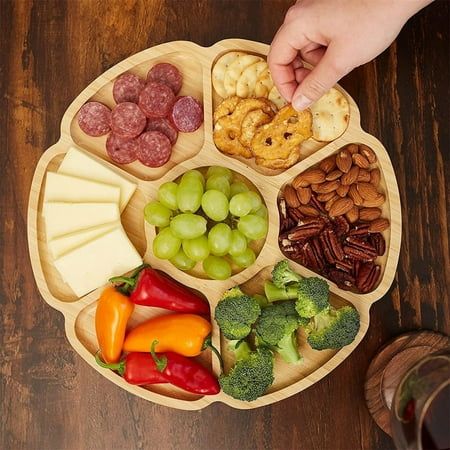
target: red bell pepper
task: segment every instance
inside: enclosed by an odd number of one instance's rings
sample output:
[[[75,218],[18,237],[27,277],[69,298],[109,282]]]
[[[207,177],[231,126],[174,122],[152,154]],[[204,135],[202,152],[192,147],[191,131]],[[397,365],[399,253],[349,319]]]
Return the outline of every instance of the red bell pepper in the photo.
[[[206,369],[194,360],[183,356],[173,352],[168,352],[156,354],[153,350],[155,342],[152,347],[152,353],[131,352],[121,362],[114,364],[105,364],[97,353],[96,358],[97,363],[102,367],[116,370],[129,383],[135,385],[145,385],[163,383],[169,383],[180,388],[192,393],[204,395],[213,395],[220,392],[220,387],[217,379]]]
[[[195,294],[191,291],[146,265],[137,269],[131,277],[113,277],[110,281],[114,283],[121,283],[120,291],[130,295],[130,301],[138,305],[158,307],[179,312],[205,315],[209,315],[210,311],[209,304],[199,296]]]

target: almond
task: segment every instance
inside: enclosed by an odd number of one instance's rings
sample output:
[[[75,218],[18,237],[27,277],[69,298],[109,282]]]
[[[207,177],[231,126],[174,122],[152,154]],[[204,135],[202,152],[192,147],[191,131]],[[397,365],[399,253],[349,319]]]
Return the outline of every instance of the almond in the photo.
[[[353,208],[354,204],[352,200],[348,197],[343,197],[345,198],[340,198],[335,201],[331,207],[329,211],[329,216],[334,217],[341,216],[345,214]]]
[[[359,212],[359,214],[360,220],[370,222],[380,217],[382,212],[379,208],[374,207],[372,208],[361,208]]]
[[[284,197],[288,206],[294,209],[301,205],[295,189],[290,185],[286,185],[284,189]]]
[[[381,232],[389,228],[390,224],[389,220],[384,218],[378,218],[373,221],[369,224],[369,228],[368,231],[373,233],[377,232]]]
[[[347,173],[350,169],[352,165],[352,157],[350,153],[345,149],[339,151],[336,157],[336,164],[339,169],[340,170],[345,173]]]
[[[356,181],[359,182],[370,182],[370,173],[368,170],[364,169],[360,169],[359,172],[358,177]]]
[[[326,202],[335,196],[335,192],[333,191],[332,191],[328,193],[318,194],[316,198],[321,202]]]
[[[300,187],[306,187],[313,184],[321,183],[325,181],[325,172],[318,168],[311,168],[296,176],[291,184],[296,190]]]
[[[359,193],[364,200],[372,200],[378,197],[379,194],[377,190],[372,184],[368,183],[360,182],[362,183],[357,183],[357,188]]]
[[[360,212],[357,206],[353,206],[345,215],[346,219],[351,223],[355,223],[359,218],[360,216]]]
[[[350,187],[348,195],[353,201],[356,206],[360,206],[362,205],[364,200],[358,192],[356,184],[352,184]]]
[[[319,167],[320,169],[326,173],[328,173],[332,171],[336,166],[336,159],[334,155],[331,155],[320,162]]]
[[[360,153],[367,159],[370,164],[372,164],[376,162],[377,160],[376,154],[375,153],[371,148],[364,144],[360,144],[359,149]]]
[[[349,144],[345,147],[348,152],[352,155],[359,152],[359,145],[357,144]]]
[[[327,181],[320,184],[314,185],[312,186],[312,190],[318,194],[327,193],[334,191],[340,186],[340,182],[337,180],[333,181]]]
[[[297,196],[301,204],[305,205],[309,203],[310,202],[312,193],[310,187],[301,187],[297,189]]]
[[[368,169],[370,165],[369,161],[363,155],[359,154],[353,154],[352,157],[353,162],[359,167],[363,169]]]
[[[354,165],[353,165],[349,171],[341,177],[340,181],[342,185],[348,185],[348,186],[356,182],[358,178],[359,172],[360,170],[358,166]]]
[[[336,190],[336,193],[341,197],[345,197],[348,193],[350,186],[341,184]]]
[[[309,205],[300,205],[297,209],[303,214],[307,216],[314,217],[319,216],[319,211],[313,207]]]
[[[385,201],[385,196],[382,194],[377,194],[379,195],[375,198],[371,199],[364,199],[362,205],[362,206],[367,207],[377,207],[382,206]]]
[[[333,197],[328,200],[325,204],[325,210],[328,211],[330,210],[335,201],[339,199],[340,197],[333,192]]]
[[[381,177],[380,169],[376,168],[372,170],[371,170],[369,174],[370,178],[368,181],[376,187],[378,187]]]
[[[336,169],[326,175],[326,180],[329,181],[333,181],[341,177],[342,173],[340,170]]]

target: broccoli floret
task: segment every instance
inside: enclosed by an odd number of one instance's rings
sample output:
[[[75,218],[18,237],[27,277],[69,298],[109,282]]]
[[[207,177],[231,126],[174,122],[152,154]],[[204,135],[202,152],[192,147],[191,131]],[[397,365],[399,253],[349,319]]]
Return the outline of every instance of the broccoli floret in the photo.
[[[310,322],[305,330],[308,337],[307,340],[310,346],[315,350],[332,349],[339,349],[351,343],[355,338],[359,330],[360,324],[360,317],[358,311],[352,307],[346,305],[338,310],[331,306],[315,316]]]
[[[266,298],[267,298],[268,302],[274,302],[284,300],[289,300],[297,298],[297,285],[288,286],[284,288],[279,288],[275,286],[271,281],[266,281],[264,285],[264,289]]]
[[[219,378],[219,382],[222,389],[225,393],[236,399],[244,401],[252,401],[263,395],[273,382],[273,355],[271,351],[265,347],[261,347],[254,351],[251,350],[247,342],[243,341],[235,347],[236,363],[231,369],[228,374],[222,374]]]
[[[314,316],[324,309],[329,306],[328,296],[329,298],[329,287],[326,281],[317,277],[311,277],[309,278],[305,278],[301,280],[298,286],[298,296],[296,306],[296,310],[301,317],[310,318]]]
[[[300,324],[298,315],[295,309],[295,301],[287,301],[285,302],[279,302],[273,305],[263,309],[261,315],[256,323],[256,339],[258,343],[269,346],[275,351],[288,363],[299,363],[302,359],[298,351],[296,331]]]
[[[288,284],[293,283],[297,283],[303,278],[299,274],[295,273],[289,266],[287,260],[282,260],[275,265],[272,271],[272,280],[275,286],[279,288],[285,288]]]
[[[251,327],[261,313],[261,309],[258,303],[254,298],[243,293],[239,287],[234,287],[224,293],[217,305],[215,312],[215,318],[224,336],[228,339],[243,339],[250,333]]]

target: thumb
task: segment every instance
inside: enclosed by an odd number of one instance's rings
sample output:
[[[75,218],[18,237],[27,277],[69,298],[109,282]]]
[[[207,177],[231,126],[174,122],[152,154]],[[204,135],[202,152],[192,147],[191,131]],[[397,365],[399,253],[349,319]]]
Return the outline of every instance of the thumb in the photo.
[[[330,46],[325,53],[319,62],[299,84],[292,97],[292,104],[295,109],[300,111],[305,109],[320,98],[344,76],[354,68],[351,64],[346,64],[346,62],[342,57],[342,51],[340,54],[335,48]]]

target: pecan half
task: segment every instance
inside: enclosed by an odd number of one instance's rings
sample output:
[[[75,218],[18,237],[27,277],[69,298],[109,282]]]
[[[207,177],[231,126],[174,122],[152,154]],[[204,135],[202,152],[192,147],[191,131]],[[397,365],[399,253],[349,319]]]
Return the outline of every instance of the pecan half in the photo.
[[[354,277],[350,274],[346,272],[336,269],[331,269],[329,272],[329,277],[339,288],[349,290],[347,289],[351,289],[354,285],[355,281]]]
[[[356,280],[356,285],[359,290],[363,293],[367,293],[373,290],[377,283],[380,276],[381,270],[380,266],[372,263],[365,263],[367,264],[362,264],[359,270],[357,279]]]
[[[386,243],[384,238],[382,234],[380,233],[371,233],[368,238],[368,239],[371,244],[375,249],[378,255],[380,256],[384,255],[384,254],[386,250]]]
[[[316,222],[309,222],[301,224],[294,228],[290,230],[288,235],[288,239],[292,241],[297,241],[304,240],[311,237],[316,236],[320,233],[323,228],[323,222],[318,221]]]

